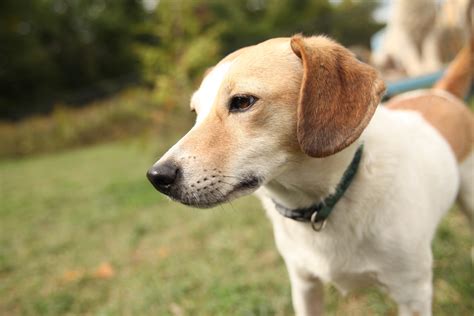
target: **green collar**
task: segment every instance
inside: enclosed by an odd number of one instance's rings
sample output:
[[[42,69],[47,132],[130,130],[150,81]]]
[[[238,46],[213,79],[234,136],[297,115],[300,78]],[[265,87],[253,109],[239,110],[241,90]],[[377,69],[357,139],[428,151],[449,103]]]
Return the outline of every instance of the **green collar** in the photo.
[[[321,202],[314,204],[307,208],[289,209],[273,200],[277,210],[281,215],[294,220],[304,222],[310,222],[314,231],[319,231],[324,228],[325,223],[331,212],[337,203],[341,198],[349,187],[353,180],[357,172],[361,160],[363,149],[363,144],[361,144],[357,150],[349,166],[345,171],[341,180],[336,188],[336,191],[328,196]]]

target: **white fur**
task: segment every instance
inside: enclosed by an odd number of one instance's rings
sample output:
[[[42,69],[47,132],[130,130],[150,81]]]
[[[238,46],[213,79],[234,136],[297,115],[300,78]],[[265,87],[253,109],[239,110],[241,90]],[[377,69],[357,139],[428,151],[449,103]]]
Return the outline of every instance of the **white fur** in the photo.
[[[470,219],[472,228],[474,229],[474,151],[460,164],[460,176],[461,186],[459,194],[459,198],[461,209]]]
[[[223,81],[231,66],[233,62],[225,62],[218,65],[204,78],[200,87],[194,94],[192,98],[192,102],[194,106],[197,113],[196,124],[197,125],[203,121],[209,114],[215,102],[218,93]]]
[[[387,290],[399,305],[400,315],[410,315],[415,312],[425,315],[431,315],[432,278],[432,258],[430,246],[436,227],[442,216],[454,202],[458,189],[459,178],[456,160],[446,141],[417,112],[393,111],[380,107],[359,141],[336,155],[322,159],[312,159],[292,168],[260,189],[258,195],[262,201],[272,222],[277,246],[286,263],[291,280],[294,306],[297,315],[311,315],[322,309],[321,282],[332,282],[341,292],[346,293],[354,288],[370,284],[378,285]],[[357,147],[362,141],[365,145],[362,160],[356,178],[331,214],[324,229],[318,233],[313,231],[310,225],[282,217],[274,208],[272,198],[291,208],[307,206],[323,192],[331,192],[352,158]]]

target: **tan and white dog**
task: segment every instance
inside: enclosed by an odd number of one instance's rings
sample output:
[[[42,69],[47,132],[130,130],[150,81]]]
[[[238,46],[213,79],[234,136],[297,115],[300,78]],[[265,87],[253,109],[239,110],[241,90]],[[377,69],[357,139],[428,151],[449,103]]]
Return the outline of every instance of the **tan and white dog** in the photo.
[[[191,108],[197,112],[196,125],[148,171],[147,177],[159,191],[184,204],[199,207],[210,207],[255,191],[263,203],[273,226],[277,246],[287,266],[291,282],[294,309],[298,315],[319,315],[322,311],[323,301],[322,283],[331,282],[344,293],[356,287],[374,284],[383,287],[398,304],[400,315],[430,315],[432,294],[432,254],[430,245],[438,223],[458,197],[469,214],[474,213],[474,117],[462,101],[448,91],[454,83],[445,77],[444,90],[428,90],[401,96],[388,107],[378,106],[385,87],[377,72],[368,65],[358,62],[349,51],[326,37],[295,37],[279,38],[241,49],[224,58],[206,75],[191,101]],[[297,221],[281,215],[277,205],[290,212],[310,207],[337,195],[338,199],[325,220]],[[452,77],[463,84],[471,73],[459,76],[457,72],[473,60],[469,49]],[[362,153],[360,163],[355,157]],[[349,177],[347,169],[354,171]]]

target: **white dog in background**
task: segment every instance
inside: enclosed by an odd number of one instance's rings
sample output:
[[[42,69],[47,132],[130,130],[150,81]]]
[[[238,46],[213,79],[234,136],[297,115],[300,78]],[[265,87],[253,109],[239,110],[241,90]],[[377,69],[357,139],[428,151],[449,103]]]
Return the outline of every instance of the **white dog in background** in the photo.
[[[430,315],[432,295],[432,261],[431,242],[439,221],[457,199],[471,217],[474,212],[474,117],[460,99],[470,84],[472,53],[469,47],[464,50],[435,90],[425,90],[399,96],[387,106],[378,106],[384,91],[384,83],[373,68],[357,61],[349,51],[326,37],[296,37],[279,38],[241,49],[224,58],[205,77],[192,98],[191,107],[197,114],[196,125],[149,170],[147,176],[157,190],[184,204],[199,207],[210,207],[255,191],[263,203],[273,226],[277,246],[286,264],[291,281],[293,305],[297,315],[320,315],[323,307],[323,282],[331,282],[344,293],[354,288],[372,284],[384,288],[398,304],[400,315]]]
[[[445,62],[449,62],[462,47],[467,40],[472,29],[473,0],[444,0],[440,9],[437,4],[441,1],[431,0],[398,0],[393,2],[393,10],[387,25],[386,31],[382,41],[381,48],[372,54],[372,63],[381,70],[396,70],[411,77],[431,73],[441,69]]]

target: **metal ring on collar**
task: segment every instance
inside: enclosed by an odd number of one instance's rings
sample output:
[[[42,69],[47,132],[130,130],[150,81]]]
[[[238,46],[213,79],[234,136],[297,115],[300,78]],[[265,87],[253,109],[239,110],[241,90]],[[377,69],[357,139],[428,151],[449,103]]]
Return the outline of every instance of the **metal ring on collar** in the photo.
[[[326,219],[325,219],[318,223],[317,221],[316,223],[316,219],[318,212],[319,211],[315,211],[311,216],[310,220],[311,224],[312,227],[314,231],[319,232],[325,227],[326,223]]]

